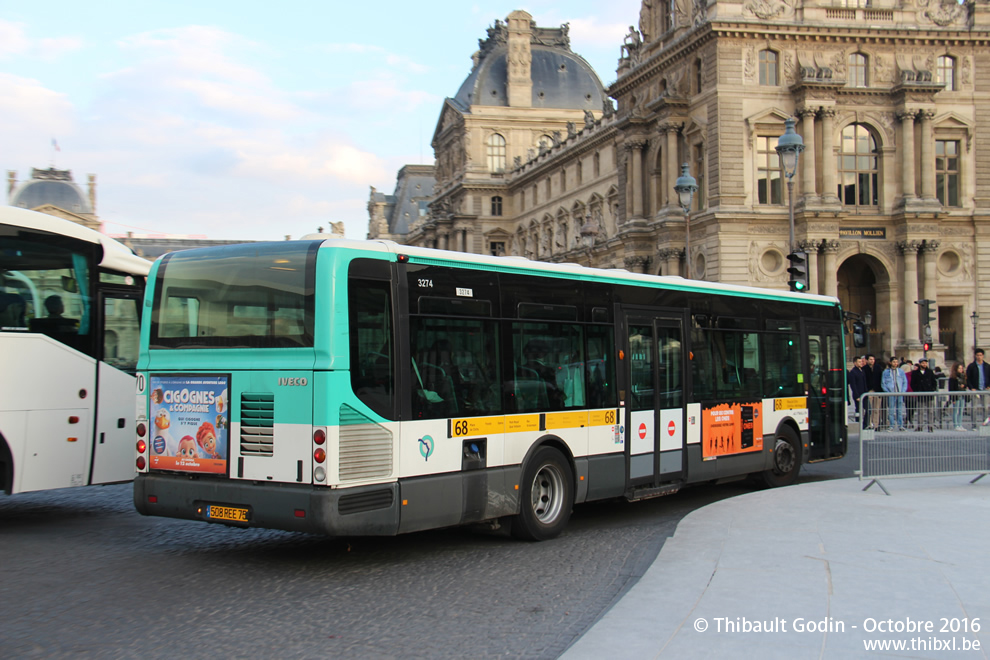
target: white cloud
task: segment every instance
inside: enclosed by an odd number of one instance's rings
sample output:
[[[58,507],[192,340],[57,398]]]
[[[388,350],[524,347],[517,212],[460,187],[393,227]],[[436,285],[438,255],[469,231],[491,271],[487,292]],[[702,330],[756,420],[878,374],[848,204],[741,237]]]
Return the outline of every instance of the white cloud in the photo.
[[[0,19],[0,58],[6,58],[15,55],[20,55],[25,53],[31,48],[31,41],[27,36],[24,29],[24,24],[7,21]]]

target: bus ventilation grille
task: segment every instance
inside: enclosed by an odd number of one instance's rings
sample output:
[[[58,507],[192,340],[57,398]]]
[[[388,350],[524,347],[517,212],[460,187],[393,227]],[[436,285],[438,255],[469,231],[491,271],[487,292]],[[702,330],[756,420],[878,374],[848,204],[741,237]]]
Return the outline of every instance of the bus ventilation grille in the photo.
[[[383,427],[347,405],[342,405],[340,411],[339,448],[339,476],[341,481],[363,481],[392,476],[393,443],[392,433]]]
[[[391,507],[393,503],[393,491],[390,489],[383,489],[374,491],[341,496],[338,505],[338,512],[342,515],[348,515],[387,508]]]
[[[240,444],[241,455],[254,456],[272,456],[274,448],[274,395],[269,393],[242,393],[241,399]]]

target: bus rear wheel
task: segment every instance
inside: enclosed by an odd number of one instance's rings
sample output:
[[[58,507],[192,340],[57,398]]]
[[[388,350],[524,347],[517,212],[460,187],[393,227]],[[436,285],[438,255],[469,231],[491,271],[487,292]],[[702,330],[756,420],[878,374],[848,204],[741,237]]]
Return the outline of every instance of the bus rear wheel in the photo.
[[[551,447],[541,447],[528,463],[524,473],[520,495],[521,501],[520,513],[512,520],[512,534],[519,539],[533,541],[540,541],[552,539],[560,534],[568,522],[573,504],[574,492],[572,471],[569,464],[560,451]]]
[[[771,468],[763,472],[763,482],[770,487],[777,487],[791,485],[796,481],[800,468],[801,463],[800,442],[796,433],[792,428],[784,426],[780,429],[774,441],[773,464]]]

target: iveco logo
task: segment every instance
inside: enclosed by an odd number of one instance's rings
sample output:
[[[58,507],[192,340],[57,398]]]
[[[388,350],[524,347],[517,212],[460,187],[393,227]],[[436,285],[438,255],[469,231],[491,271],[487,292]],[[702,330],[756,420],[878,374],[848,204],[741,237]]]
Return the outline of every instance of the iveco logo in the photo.
[[[307,378],[278,378],[278,386],[307,386],[308,382]]]

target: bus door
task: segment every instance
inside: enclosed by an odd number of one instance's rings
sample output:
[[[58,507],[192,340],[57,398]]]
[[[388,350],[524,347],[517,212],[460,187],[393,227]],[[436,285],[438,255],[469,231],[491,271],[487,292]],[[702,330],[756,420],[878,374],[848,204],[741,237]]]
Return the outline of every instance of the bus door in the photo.
[[[675,316],[636,315],[627,316],[626,325],[628,330],[626,403],[627,409],[626,438],[625,446],[627,470],[627,486],[632,487],[646,487],[681,481],[684,476],[685,446],[683,319]]]
[[[811,322],[804,323],[807,360],[806,369],[808,384],[809,434],[810,445],[809,460],[814,461],[840,457],[846,453],[845,401],[845,363],[842,342],[842,329],[839,323]]]
[[[101,289],[98,293],[99,310],[96,320],[98,324],[100,341],[97,365],[96,421],[90,479],[93,484],[132,480],[135,470],[133,446],[135,441],[133,396],[135,388],[135,372],[138,355],[141,290],[136,289]]]

